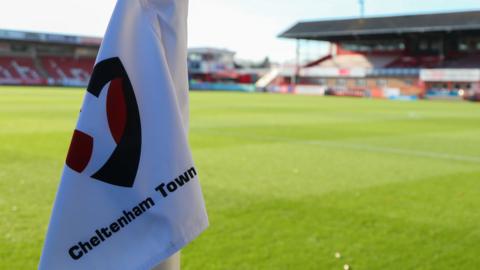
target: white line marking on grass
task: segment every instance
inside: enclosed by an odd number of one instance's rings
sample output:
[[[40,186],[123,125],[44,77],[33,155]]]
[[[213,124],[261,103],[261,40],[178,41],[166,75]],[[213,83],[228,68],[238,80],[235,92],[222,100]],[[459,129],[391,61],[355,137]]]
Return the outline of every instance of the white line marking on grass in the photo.
[[[300,143],[315,145],[328,146],[340,148],[352,149],[357,150],[362,150],[370,152],[386,153],[393,154],[397,154],[411,156],[424,157],[438,159],[452,160],[469,162],[480,163],[480,157],[473,156],[459,155],[450,154],[437,152],[423,151],[414,150],[397,148],[383,147],[374,146],[363,144],[340,143],[335,142],[319,141],[304,141]]]
[[[369,152],[382,153],[395,154],[409,156],[421,157],[437,159],[460,161],[467,162],[480,163],[480,157],[476,156],[459,155],[443,153],[439,152],[423,151],[414,150],[389,147],[385,147],[373,146],[365,144],[355,144],[344,142],[339,142],[315,140],[297,140],[283,137],[271,136],[245,135],[239,136],[241,135],[221,133],[224,135],[235,137],[240,137],[244,138],[249,137],[254,139],[258,139],[272,141],[272,140],[279,141],[289,142],[298,144],[313,145],[336,148],[341,148],[355,150],[361,150]]]

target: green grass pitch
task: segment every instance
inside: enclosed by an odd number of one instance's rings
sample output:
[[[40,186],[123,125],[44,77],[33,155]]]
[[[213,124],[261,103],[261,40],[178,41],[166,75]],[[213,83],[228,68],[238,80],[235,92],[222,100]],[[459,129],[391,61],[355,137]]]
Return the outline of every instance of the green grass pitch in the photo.
[[[480,104],[444,102],[397,102],[377,100],[283,95],[199,92],[191,92],[191,144],[201,180],[211,223],[210,228],[182,252],[182,269],[342,269],[346,263],[354,269],[480,269]],[[3,87],[0,93],[0,269],[35,269],[37,264],[66,153],[84,92],[77,89]]]

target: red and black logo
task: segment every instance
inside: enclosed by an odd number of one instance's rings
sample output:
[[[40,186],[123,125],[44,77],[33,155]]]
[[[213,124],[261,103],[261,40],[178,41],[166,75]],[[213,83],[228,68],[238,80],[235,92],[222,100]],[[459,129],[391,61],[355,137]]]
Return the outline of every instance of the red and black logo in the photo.
[[[127,73],[118,56],[101,61],[95,65],[87,90],[97,101],[105,87],[109,84],[106,95],[106,101],[105,105],[100,105],[106,107],[106,115],[108,122],[108,127],[116,145],[112,153],[106,162],[95,172],[90,176],[94,179],[118,186],[127,187],[132,187],[134,183],[137,172],[140,159],[141,147],[141,128],[139,111],[133,88]],[[79,173],[83,172],[91,160],[94,147],[94,137],[81,130],[76,129],[74,133],[66,161],[67,166]],[[96,121],[96,119],[87,119],[87,121]]]

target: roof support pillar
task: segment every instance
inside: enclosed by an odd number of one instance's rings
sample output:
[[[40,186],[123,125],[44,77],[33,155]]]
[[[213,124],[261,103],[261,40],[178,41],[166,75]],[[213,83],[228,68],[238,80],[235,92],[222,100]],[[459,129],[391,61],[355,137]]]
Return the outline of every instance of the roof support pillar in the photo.
[[[298,79],[300,70],[300,56],[301,44],[300,39],[296,39],[296,44],[295,63],[295,70],[291,79],[292,84],[294,85],[298,83]]]

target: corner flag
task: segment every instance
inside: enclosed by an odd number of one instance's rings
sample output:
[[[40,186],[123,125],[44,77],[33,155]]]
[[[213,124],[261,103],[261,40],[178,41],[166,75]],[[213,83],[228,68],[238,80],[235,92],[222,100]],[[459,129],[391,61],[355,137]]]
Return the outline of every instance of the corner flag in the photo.
[[[187,22],[188,0],[118,0],[99,52],[68,153],[39,266],[41,270],[70,269],[150,269],[179,250],[206,229],[208,222],[198,178],[198,172],[193,163],[188,143],[188,104],[187,59]]]

